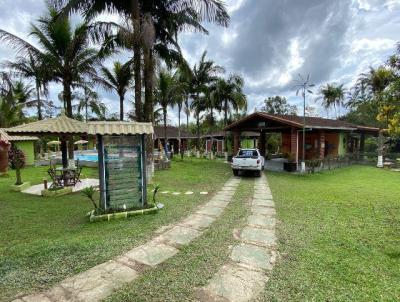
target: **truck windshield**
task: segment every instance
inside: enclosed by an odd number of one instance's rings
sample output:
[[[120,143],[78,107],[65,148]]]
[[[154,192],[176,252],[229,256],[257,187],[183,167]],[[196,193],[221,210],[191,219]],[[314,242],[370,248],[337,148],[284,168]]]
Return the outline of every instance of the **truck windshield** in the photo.
[[[239,157],[257,157],[258,155],[257,151],[255,150],[240,150],[238,156]]]

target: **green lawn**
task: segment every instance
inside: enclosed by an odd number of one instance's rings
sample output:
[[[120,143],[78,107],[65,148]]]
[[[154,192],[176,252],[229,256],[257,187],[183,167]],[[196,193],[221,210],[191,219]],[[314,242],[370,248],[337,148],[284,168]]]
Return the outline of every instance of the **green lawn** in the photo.
[[[43,198],[9,191],[9,187],[15,180],[13,175],[9,178],[0,178],[0,231],[0,301],[7,301],[19,294],[25,294],[47,288],[58,281],[94,266],[143,243],[152,236],[158,227],[169,224],[189,214],[193,208],[209,199],[208,195],[198,195],[199,191],[207,191],[211,194],[220,187],[231,175],[229,167],[221,162],[194,160],[174,161],[170,170],[157,172],[153,182],[161,184],[161,191],[166,190],[183,192],[190,190],[198,194],[176,196],[159,194],[159,201],[165,204],[165,209],[154,215],[135,217],[133,219],[89,224],[85,215],[91,208],[90,203],[78,193],[56,198]],[[32,168],[22,170],[23,180],[40,183],[46,174],[46,168]],[[82,173],[88,176],[96,176],[96,169],[85,169]]]
[[[313,175],[303,176],[286,174],[268,173],[268,177],[273,193],[279,218],[281,222],[278,227],[279,249],[281,258],[274,270],[261,301],[400,301],[400,173],[381,170],[371,167],[357,166]]]
[[[254,184],[253,178],[243,178],[243,179],[231,201],[222,214],[201,236],[182,248],[177,256],[173,257],[155,268],[143,274],[131,284],[127,285],[105,300],[109,302],[126,301],[158,301],[162,302],[171,301],[196,301],[196,289],[205,286],[222,265],[228,261],[231,251],[231,247],[239,242],[233,235],[234,231],[240,231],[245,225],[247,216],[249,215],[249,207],[252,196]]]

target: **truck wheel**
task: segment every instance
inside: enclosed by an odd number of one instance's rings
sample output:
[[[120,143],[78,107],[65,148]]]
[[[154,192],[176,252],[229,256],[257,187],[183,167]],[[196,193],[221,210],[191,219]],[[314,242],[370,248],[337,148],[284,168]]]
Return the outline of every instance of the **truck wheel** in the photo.
[[[238,176],[239,172],[238,170],[233,170],[233,172],[234,176]]]

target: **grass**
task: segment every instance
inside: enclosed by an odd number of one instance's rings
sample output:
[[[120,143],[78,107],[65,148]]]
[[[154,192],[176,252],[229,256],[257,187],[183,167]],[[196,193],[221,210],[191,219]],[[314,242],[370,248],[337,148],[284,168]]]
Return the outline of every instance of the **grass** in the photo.
[[[273,270],[271,278],[266,287],[262,301],[400,301],[400,295],[400,174],[371,167],[356,166],[348,168],[306,176],[272,173],[267,173],[277,208],[278,216],[281,221],[278,227],[279,248],[281,259]]]
[[[230,247],[234,245],[238,242],[233,236],[233,231],[242,229],[246,221],[248,215],[249,207],[246,202],[250,202],[254,183],[252,178],[244,178],[237,190],[231,202],[227,207],[222,215],[198,238],[185,247],[174,257],[161,264],[154,269],[146,272],[132,283],[127,285],[111,296],[106,301],[110,302],[125,301],[195,301],[196,289],[205,286],[222,265],[228,261],[231,251]]]
[[[118,255],[144,242],[151,237],[158,228],[171,223],[186,216],[193,208],[209,199],[208,195],[198,195],[199,191],[207,191],[211,194],[220,187],[231,175],[228,165],[222,163],[193,159],[182,162],[174,161],[170,170],[156,172],[154,183],[161,184],[161,190],[178,191],[194,191],[198,194],[173,196],[159,194],[157,201],[165,204],[165,208],[155,215],[139,216],[130,219],[96,223],[89,223],[85,215],[91,208],[89,201],[79,193],[53,198],[45,198],[10,191],[9,186],[15,181],[14,174],[9,178],[0,178],[0,207],[1,211],[0,230],[0,301],[7,301],[18,295],[42,290],[67,277],[87,269]],[[22,179],[34,184],[40,183],[46,175],[46,168],[32,167],[22,170]],[[98,172],[94,169],[84,169],[83,174],[93,177]]]

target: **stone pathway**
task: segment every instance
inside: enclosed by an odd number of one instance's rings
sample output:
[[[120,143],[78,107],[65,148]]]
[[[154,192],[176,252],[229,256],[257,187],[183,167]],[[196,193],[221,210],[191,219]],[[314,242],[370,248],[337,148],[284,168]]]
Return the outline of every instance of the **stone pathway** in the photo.
[[[99,180],[97,179],[93,179],[85,178],[87,179],[83,179],[74,186],[72,188],[73,192],[77,192],[82,190],[85,188],[92,186],[99,186]],[[35,195],[41,195],[41,191],[45,188],[43,183],[41,184],[35,185],[28,188],[22,191],[22,193],[30,194]],[[47,186],[50,187],[52,183],[50,181]]]
[[[240,178],[232,178],[225,183],[221,190],[207,203],[201,206],[192,214],[185,219],[168,228],[168,230],[163,230],[161,234],[144,244],[135,248],[116,258],[96,266],[88,270],[66,279],[50,289],[42,293],[28,295],[17,299],[12,302],[86,302],[99,301],[105,298],[124,285],[133,281],[143,272],[156,266],[177,254],[182,246],[186,245],[199,236],[221,215],[224,209],[230,202],[240,182]]]
[[[276,247],[275,226],[276,222],[274,204],[271,193],[265,175],[255,181],[254,192],[251,208],[251,213],[247,220],[247,224],[241,232],[240,237],[241,243],[233,247],[229,261],[216,273],[207,286],[198,291],[197,296],[200,301],[223,301],[242,302],[251,300],[255,298],[260,294],[264,287],[265,283],[268,279],[267,272],[272,270],[276,258],[275,245]]]

